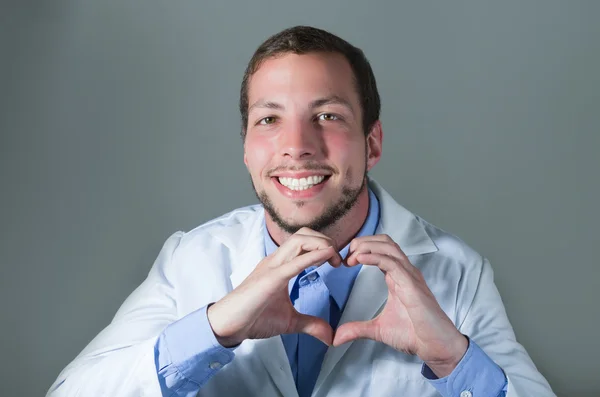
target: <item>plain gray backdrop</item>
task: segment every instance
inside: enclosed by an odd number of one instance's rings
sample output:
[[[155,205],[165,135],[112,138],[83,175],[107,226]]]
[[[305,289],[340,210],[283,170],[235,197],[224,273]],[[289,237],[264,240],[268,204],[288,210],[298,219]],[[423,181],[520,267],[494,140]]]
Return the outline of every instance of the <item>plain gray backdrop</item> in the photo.
[[[243,162],[237,103],[242,73],[255,48],[270,35],[299,23],[325,28],[363,49],[373,65],[382,99],[385,154],[371,174],[405,207],[461,238],[490,259],[508,313],[518,338],[560,397],[600,396],[600,274],[598,265],[600,81],[600,1],[504,1],[500,2],[364,1],[168,1],[138,1],[73,1],[3,2],[0,11],[0,254],[1,262],[0,285],[0,395],[42,396],[64,366],[108,323],[124,299],[144,279],[165,239],[176,230],[188,230],[232,209],[256,202]]]

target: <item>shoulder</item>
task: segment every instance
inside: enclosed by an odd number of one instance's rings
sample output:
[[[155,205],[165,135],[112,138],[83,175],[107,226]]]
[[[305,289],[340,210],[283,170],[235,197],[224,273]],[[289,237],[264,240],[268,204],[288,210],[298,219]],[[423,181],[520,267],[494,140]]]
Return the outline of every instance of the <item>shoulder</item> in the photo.
[[[181,230],[174,233],[167,239],[161,251],[161,256],[169,256],[171,262],[178,262],[193,258],[196,262],[199,257],[209,257],[216,253],[223,253],[229,250],[234,250],[244,242],[246,237],[262,223],[264,218],[264,211],[262,205],[252,205],[236,209],[202,224],[186,232]]]
[[[168,279],[173,285],[181,285],[195,280],[200,275],[214,279],[221,278],[225,279],[231,271],[232,254],[246,243],[248,236],[256,234],[257,226],[264,222],[264,211],[261,205],[253,205],[236,209],[202,224],[187,232],[181,231],[176,232],[167,239],[151,271],[156,272],[163,278]]]
[[[264,217],[264,211],[262,205],[251,205],[244,207],[238,208],[202,224],[186,232],[182,231],[176,232],[171,238],[176,237],[178,240],[175,252],[179,255],[188,254],[192,252],[196,254],[200,251],[213,249],[221,246],[225,246],[230,249],[235,249],[235,246],[239,245],[255,226],[263,221]]]
[[[233,210],[198,226],[187,232],[182,233],[182,238],[181,245],[185,245],[197,242],[207,241],[205,239],[217,238],[221,234],[240,231],[251,226],[258,220],[262,220],[263,212],[263,207],[259,205],[252,205]]]

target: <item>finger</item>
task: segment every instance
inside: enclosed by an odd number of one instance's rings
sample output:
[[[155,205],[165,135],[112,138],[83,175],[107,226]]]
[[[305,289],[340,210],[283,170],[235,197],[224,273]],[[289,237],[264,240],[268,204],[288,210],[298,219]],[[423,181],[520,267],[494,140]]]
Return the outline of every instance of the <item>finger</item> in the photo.
[[[356,239],[351,242],[354,246],[354,251],[351,251],[346,259],[348,266],[354,266],[360,263],[357,259],[357,255],[364,253],[375,253],[394,257],[406,270],[415,276],[418,276],[420,272],[410,261],[406,255],[401,249],[398,244],[393,241],[388,235],[379,235],[377,236],[364,236],[367,237],[373,237],[373,240],[363,239]]]
[[[281,265],[275,269],[273,269],[273,273],[285,280],[286,282],[293,277],[297,276],[301,272],[311,266],[319,266],[328,261],[331,261],[331,258],[338,254],[333,247],[329,246],[322,249],[307,252],[296,257],[290,261]]]
[[[337,250],[335,251],[340,251],[340,247],[336,244],[335,240],[328,236],[320,232],[318,232],[307,227],[304,227],[300,229],[294,234],[299,235],[304,235],[308,236],[319,237],[324,239],[330,242],[330,246],[331,245]]]
[[[354,238],[351,242],[350,245],[350,251],[353,251],[357,245],[363,242],[373,241],[376,242],[386,242],[396,244],[395,242],[389,235],[385,234],[379,234],[375,235],[368,235]]]
[[[376,327],[373,320],[368,320],[370,321],[352,322],[343,324],[336,330],[333,342],[333,346],[336,347],[348,342],[358,339],[369,339],[376,340]]]
[[[397,259],[388,255],[376,253],[357,253],[354,260],[361,264],[366,265],[376,266],[386,273],[395,271],[399,269],[405,270],[404,268]]]
[[[356,255],[360,254],[375,253],[392,256],[400,260],[404,256],[401,251],[397,244],[393,243],[378,241],[362,241],[354,245],[354,250],[350,252],[346,260],[349,266],[353,266],[359,263],[356,259]]]
[[[283,243],[275,253],[274,258],[274,265],[279,266],[306,252],[333,247],[333,252],[329,262],[333,267],[338,267],[342,264],[342,259],[332,239],[326,236],[319,234],[320,235],[296,233]],[[302,231],[317,233],[307,228],[303,228]]]
[[[310,335],[318,339],[328,346],[331,346],[333,339],[333,331],[330,325],[322,319],[318,317],[298,313],[296,319],[296,326],[291,331],[291,333],[302,333]]]
[[[369,253],[365,254],[357,254],[356,259],[360,264],[376,266],[391,277],[398,285],[412,285],[424,283],[424,279],[422,274],[419,269],[418,269],[409,262],[403,265],[402,261],[388,255],[375,253]]]

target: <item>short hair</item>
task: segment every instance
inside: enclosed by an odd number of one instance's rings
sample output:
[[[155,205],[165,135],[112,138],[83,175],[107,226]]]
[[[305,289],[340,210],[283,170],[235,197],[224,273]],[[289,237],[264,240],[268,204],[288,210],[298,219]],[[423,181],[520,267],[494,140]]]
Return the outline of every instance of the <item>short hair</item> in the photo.
[[[248,119],[248,87],[251,76],[258,70],[264,61],[284,54],[291,53],[300,55],[309,53],[320,52],[338,53],[344,56],[349,63],[354,75],[355,82],[361,105],[364,133],[366,137],[373,125],[380,117],[380,97],[377,89],[375,77],[371,67],[362,50],[352,45],[338,36],[324,30],[308,26],[296,26],[284,30],[270,37],[259,46],[248,63],[241,85],[239,107],[241,115],[242,128],[241,133],[243,140],[246,136]]]

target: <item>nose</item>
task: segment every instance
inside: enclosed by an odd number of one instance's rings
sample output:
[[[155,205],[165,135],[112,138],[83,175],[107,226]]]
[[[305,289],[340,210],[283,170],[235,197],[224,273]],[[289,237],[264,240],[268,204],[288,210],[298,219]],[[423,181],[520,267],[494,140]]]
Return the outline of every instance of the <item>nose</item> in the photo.
[[[311,124],[298,121],[293,123],[289,123],[280,135],[280,152],[282,156],[294,160],[304,160],[316,157],[320,152],[321,145],[320,138],[318,133],[312,124]]]

